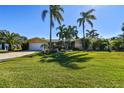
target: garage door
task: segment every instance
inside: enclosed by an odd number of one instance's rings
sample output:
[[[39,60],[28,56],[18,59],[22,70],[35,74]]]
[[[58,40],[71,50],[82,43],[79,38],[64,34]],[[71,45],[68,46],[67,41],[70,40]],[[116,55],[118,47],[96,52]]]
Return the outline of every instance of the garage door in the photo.
[[[30,43],[29,46],[29,50],[43,50],[42,45],[41,47],[42,43]]]

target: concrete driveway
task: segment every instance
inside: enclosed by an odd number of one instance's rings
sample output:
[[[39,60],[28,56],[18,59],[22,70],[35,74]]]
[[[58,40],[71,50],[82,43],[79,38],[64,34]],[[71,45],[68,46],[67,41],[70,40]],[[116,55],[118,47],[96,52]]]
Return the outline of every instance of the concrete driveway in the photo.
[[[18,52],[12,52],[4,53],[0,53],[0,61],[12,58],[21,57],[23,56],[32,54],[36,52],[37,51],[20,51]]]

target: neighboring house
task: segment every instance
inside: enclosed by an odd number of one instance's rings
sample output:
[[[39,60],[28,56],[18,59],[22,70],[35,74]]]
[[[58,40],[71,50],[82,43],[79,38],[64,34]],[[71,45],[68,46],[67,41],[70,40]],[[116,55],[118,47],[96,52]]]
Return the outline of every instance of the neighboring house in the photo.
[[[82,50],[82,40],[80,39],[76,39],[75,42],[75,48],[77,48],[81,50]]]
[[[58,45],[56,44],[60,41],[57,39],[52,39],[52,44],[54,45]]]
[[[37,51],[41,50],[44,51],[44,47],[43,46],[44,44],[48,44],[48,41],[42,38],[36,38],[38,37],[34,38],[33,38],[28,41],[29,45],[29,50],[39,50]]]
[[[0,44],[0,50],[8,50],[9,48],[9,44]]]

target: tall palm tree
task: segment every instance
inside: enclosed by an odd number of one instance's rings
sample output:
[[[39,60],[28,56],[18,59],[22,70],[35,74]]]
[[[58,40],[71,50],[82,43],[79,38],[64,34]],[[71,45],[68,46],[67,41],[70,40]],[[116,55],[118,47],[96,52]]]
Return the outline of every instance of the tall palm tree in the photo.
[[[49,10],[43,10],[42,13],[42,20],[44,21],[45,18],[47,13],[49,12],[50,17],[49,15],[50,19],[50,46],[49,47],[51,51],[52,44],[51,46],[52,42],[52,29],[54,26],[54,20],[53,22],[54,19],[58,21],[57,22],[61,25],[61,21],[63,21],[63,16],[62,18],[61,12],[63,12],[64,14],[64,12],[63,8],[59,5],[49,5]]]
[[[85,48],[85,23],[89,23],[92,28],[93,26],[92,20],[95,20],[97,18],[92,14],[91,13],[96,10],[92,9],[86,12],[81,12],[80,15],[81,17],[77,19],[78,24],[79,22],[79,28],[82,24],[83,30],[83,37],[84,41],[83,39],[84,43],[83,41],[84,50]]]

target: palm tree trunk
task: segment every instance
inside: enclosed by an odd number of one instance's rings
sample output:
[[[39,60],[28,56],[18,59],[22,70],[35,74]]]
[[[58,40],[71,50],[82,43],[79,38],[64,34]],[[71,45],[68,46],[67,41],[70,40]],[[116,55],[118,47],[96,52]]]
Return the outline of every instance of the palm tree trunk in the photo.
[[[85,25],[83,21],[83,27],[82,25],[83,29],[83,48],[85,51]]]
[[[49,6],[50,12],[50,43],[49,48],[51,51],[52,47],[52,13],[51,6]]]
[[[2,48],[4,51],[5,47],[5,43],[2,43]]]
[[[9,51],[12,51],[12,44],[9,44]]]
[[[124,49],[124,30],[123,32],[123,45],[122,43]]]

